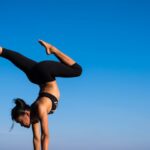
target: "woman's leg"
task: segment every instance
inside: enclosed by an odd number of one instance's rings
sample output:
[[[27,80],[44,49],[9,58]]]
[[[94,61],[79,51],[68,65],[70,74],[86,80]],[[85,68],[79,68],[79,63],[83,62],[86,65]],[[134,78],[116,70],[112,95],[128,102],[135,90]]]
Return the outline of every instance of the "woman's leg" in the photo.
[[[30,69],[38,62],[36,62],[24,56],[17,52],[10,50],[9,50],[5,48],[0,48],[0,57],[6,58],[7,59],[13,63],[13,64],[26,73],[29,73],[27,72],[31,70]]]
[[[60,51],[60,50],[50,44],[45,42],[41,40],[38,42],[45,47],[48,55],[49,54],[51,53],[55,55],[62,63],[54,63],[51,68],[53,68],[53,72],[54,76],[67,77],[73,77],[81,75],[82,71],[82,69],[80,65],[76,63],[73,59],[68,56]]]
[[[63,63],[70,66],[76,63],[75,62],[72,58],[71,58],[62,52],[57,48],[48,43],[44,41],[40,40],[39,43],[43,46],[45,47],[47,54],[53,53],[51,54],[53,54]]]

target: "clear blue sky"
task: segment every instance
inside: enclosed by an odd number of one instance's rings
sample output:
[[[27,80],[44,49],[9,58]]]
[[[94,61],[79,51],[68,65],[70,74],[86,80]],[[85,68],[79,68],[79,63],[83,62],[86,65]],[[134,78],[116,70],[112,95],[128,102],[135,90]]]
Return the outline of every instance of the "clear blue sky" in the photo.
[[[55,114],[49,116],[49,123],[51,138],[50,149],[57,150],[92,150],[150,150],[150,108],[149,110],[150,102],[150,46],[149,42],[150,38],[150,8],[150,2],[147,0],[20,0],[6,0],[1,2],[0,13],[0,45],[7,48],[17,51],[37,61],[49,59],[57,59],[53,56],[47,56],[42,48],[37,42],[38,39],[43,39],[53,44],[81,64],[83,68],[83,73],[81,77],[68,79],[60,78],[57,79],[61,94],[59,106]],[[32,134],[31,130],[23,128],[16,124],[13,132],[8,132],[11,125],[10,111],[13,106],[12,99],[16,97],[24,98],[30,104],[34,101],[37,96],[39,90],[37,86],[30,83],[24,74],[7,60],[0,58],[0,103],[1,111],[0,116],[1,120],[0,127],[0,150],[6,150],[15,149],[32,150]]]

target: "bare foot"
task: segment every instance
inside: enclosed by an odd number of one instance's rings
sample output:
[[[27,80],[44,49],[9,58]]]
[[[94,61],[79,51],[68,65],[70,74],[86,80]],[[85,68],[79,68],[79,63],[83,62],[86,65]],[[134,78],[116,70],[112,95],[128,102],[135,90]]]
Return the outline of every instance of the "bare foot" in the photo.
[[[0,47],[0,55],[2,52],[2,47]]]
[[[46,51],[46,52],[48,55],[54,53],[54,47],[50,44],[42,40],[37,41],[43,46],[45,47]]]

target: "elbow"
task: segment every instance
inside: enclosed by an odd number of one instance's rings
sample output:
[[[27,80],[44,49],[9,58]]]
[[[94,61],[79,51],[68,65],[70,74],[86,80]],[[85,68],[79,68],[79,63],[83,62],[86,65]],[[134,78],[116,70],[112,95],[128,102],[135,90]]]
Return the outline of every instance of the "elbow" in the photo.
[[[45,135],[45,139],[49,141],[50,138],[49,135]]]
[[[43,139],[41,140],[44,140],[49,141],[50,137],[49,134],[43,134],[41,138]]]
[[[33,142],[38,143],[40,143],[41,140],[40,137],[33,137]]]
[[[42,138],[41,142],[43,147],[48,147],[49,141],[50,139],[48,135],[43,135]]]
[[[49,135],[42,135],[41,146],[42,146],[42,150],[48,150],[49,140]]]

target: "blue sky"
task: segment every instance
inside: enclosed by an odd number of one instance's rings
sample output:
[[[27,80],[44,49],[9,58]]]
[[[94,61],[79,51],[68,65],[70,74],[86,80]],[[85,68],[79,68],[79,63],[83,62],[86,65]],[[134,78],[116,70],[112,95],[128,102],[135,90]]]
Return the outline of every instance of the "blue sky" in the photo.
[[[77,150],[75,149],[84,150],[150,150],[150,132],[149,128],[150,124],[150,111],[149,107],[150,103],[150,61],[149,57],[150,53],[150,46],[149,42],[150,38],[150,22],[149,18],[150,14],[150,2],[147,0],[104,0],[49,0],[30,0],[23,1],[16,0],[10,1],[6,0],[1,2],[0,16],[1,20],[0,31],[0,45],[7,48],[17,51],[28,57],[38,61],[42,60],[51,59],[57,60],[54,56],[47,56],[44,50],[37,42],[38,39],[43,39],[53,44],[78,62],[83,68],[83,73],[81,77],[77,78],[57,78],[58,83],[61,93],[61,97],[58,109],[54,115],[49,116],[49,123],[51,138],[50,149],[57,150]],[[32,134],[31,130],[25,129],[16,124],[13,132],[8,132],[11,125],[10,111],[13,106],[12,99],[16,97],[24,98],[30,104],[34,101],[37,96],[39,90],[37,86],[30,83],[24,74],[7,60],[0,58],[0,90],[1,92],[0,97],[1,111],[0,116],[1,120],[0,127],[0,149],[4,150],[17,149],[28,150],[32,149]]]

